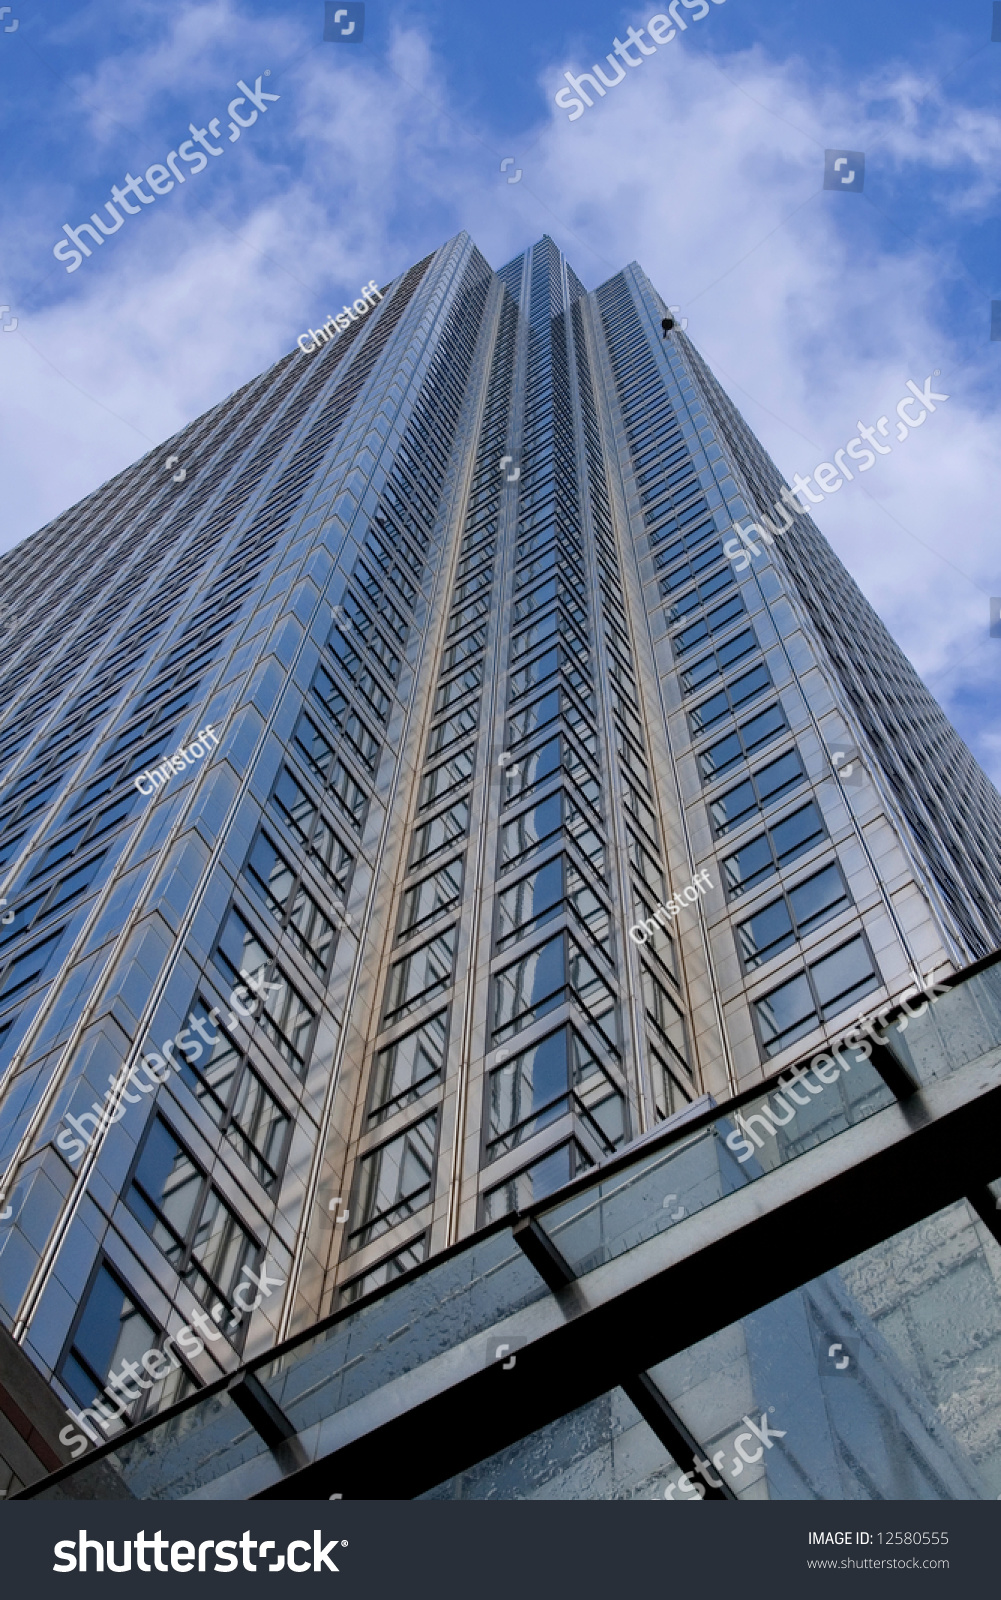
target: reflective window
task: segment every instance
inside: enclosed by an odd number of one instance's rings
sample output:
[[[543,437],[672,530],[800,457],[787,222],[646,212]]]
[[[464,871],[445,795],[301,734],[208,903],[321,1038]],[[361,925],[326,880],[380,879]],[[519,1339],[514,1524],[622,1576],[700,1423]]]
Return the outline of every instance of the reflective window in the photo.
[[[656,1050],[651,1049],[650,1053],[655,1109],[658,1120],[664,1120],[685,1109],[692,1102],[694,1087],[691,1077],[691,1069],[683,1062],[688,1076],[684,1082],[678,1069],[679,1061],[672,1057],[673,1070]]]
[[[705,638],[724,629],[746,610],[741,594],[735,594],[721,605],[677,633],[671,641],[676,658],[682,656]]]
[[[358,714],[346,696],[323,666],[319,666],[314,676],[310,692],[340,733],[346,738],[361,761],[370,771],[375,769],[381,745]]]
[[[428,821],[415,830],[411,865],[427,859],[445,849],[468,833],[470,812],[468,799],[462,799]]]
[[[745,970],[759,966],[841,910],[851,899],[837,864],[832,864],[762,909],[736,929],[737,944]]]
[[[260,942],[242,916],[233,908],[224,925],[214,957],[229,985],[235,987],[245,983],[240,971],[249,973],[264,984],[263,1005],[259,1002],[256,1011],[258,1022],[284,1059],[300,1074],[305,1068],[315,1015],[286,974]]]
[[[756,811],[764,809],[790,790],[807,779],[798,754],[795,748],[752,774],[735,788],[710,802],[709,810],[717,837],[724,834]]]
[[[693,736],[697,737],[724,718],[738,710],[772,685],[767,666],[763,663],[756,666],[692,710],[689,715]]]
[[[688,1050],[685,1024],[683,1014],[669,992],[645,963],[641,962],[641,980],[645,1012],[661,1041],[688,1068]]]
[[[471,777],[475,763],[473,746],[457,754],[425,775],[422,781],[420,793],[420,806],[425,807],[440,799],[452,790],[466,783]]]
[[[457,929],[452,927],[391,966],[387,988],[386,1017],[403,1016],[445,989],[451,982],[457,934]]]
[[[130,1210],[140,1219],[152,1239],[200,1303],[220,1302],[231,1317],[234,1309],[233,1294],[242,1276],[244,1266],[255,1258],[258,1246],[164,1122],[157,1116],[151,1124],[140,1153],[126,1198]],[[224,1330],[228,1318],[216,1317]]]
[[[575,1141],[570,1139],[528,1167],[487,1192],[483,1199],[484,1223],[488,1223],[508,1214],[525,1209],[569,1182],[577,1175],[593,1166],[592,1160]]]
[[[207,1019],[211,1005],[199,997],[197,1014],[202,1026],[196,1030],[189,1015],[188,1026],[178,1037],[179,1047],[184,1054],[181,1075],[209,1115],[264,1188],[270,1191],[276,1189],[285,1155],[290,1118],[249,1063],[246,1056],[223,1028],[213,1036]]]
[[[289,935],[296,947],[318,974],[325,975],[333,955],[336,931],[302,881],[301,876],[279,851],[265,832],[259,831],[248,857],[245,874],[272,914]]]
[[[440,868],[434,873],[407,890],[404,895],[400,926],[400,937],[441,915],[457,903],[461,895],[463,878],[463,858],[459,857]]]
[[[608,910],[569,855],[560,855],[552,858],[535,871],[498,895],[497,948],[501,948],[558,915],[566,905],[601,943],[606,939],[609,925]]]
[[[64,925],[12,959],[0,964],[0,1009],[19,998],[42,977],[65,931]]]
[[[686,616],[708,603],[710,599],[734,586],[736,582],[732,567],[728,565],[682,596],[667,612],[667,621],[672,624],[681,620]],[[687,574],[687,568],[681,568],[680,573],[682,582]],[[662,585],[665,593],[669,592],[666,579]]]
[[[351,1248],[361,1248],[422,1208],[431,1199],[438,1113],[434,1111],[400,1135],[361,1158],[358,1164],[357,1198],[350,1215],[362,1219],[350,1233]]]
[[[158,1331],[140,1310],[114,1274],[103,1263],[91,1285],[83,1312],[75,1328],[70,1349],[62,1361],[59,1376],[80,1404],[88,1406],[106,1384],[109,1374],[127,1360],[141,1362],[142,1355],[156,1346]]]
[[[881,981],[865,940],[859,936],[820,959],[755,1003],[754,1009],[766,1055],[773,1056],[817,1027],[822,1020],[827,1020],[854,1005],[864,996],[880,986]]]
[[[811,801],[723,861],[724,878],[730,898],[734,898],[754,887],[810,849],[827,835],[817,806]]]
[[[433,755],[448,748],[459,740],[470,734],[477,728],[480,718],[479,702],[477,700],[437,725],[431,732],[428,745],[428,754]]]
[[[348,1304],[381,1287],[423,1262],[427,1254],[428,1236],[426,1232],[421,1234],[413,1241],[366,1272],[344,1284],[339,1291],[340,1304]]]
[[[447,1028],[448,1012],[443,1010],[412,1031],[377,1053],[373,1071],[370,1123],[378,1124],[398,1110],[414,1102],[441,1080],[444,1067],[448,1032]]]
[[[591,1121],[595,1106],[604,1106],[604,1123],[611,1121],[612,1106],[604,1104],[611,1098],[617,1105],[616,1137],[604,1135],[604,1124],[599,1124],[599,1142],[606,1140],[611,1149],[623,1139],[622,1098],[596,1057],[574,1028],[563,1027],[491,1072],[488,1083],[488,1132],[486,1159],[488,1163],[525,1141],[549,1123],[571,1110]]]
[[[788,726],[781,706],[777,704],[767,708],[700,753],[699,762],[703,783],[710,783],[743,759],[749,756]]]
[[[614,994],[597,969],[572,938],[561,932],[496,975],[494,979],[493,1036],[496,1041],[507,1038],[545,1015],[566,1000],[575,999],[613,1044],[617,1044],[617,1025]]]

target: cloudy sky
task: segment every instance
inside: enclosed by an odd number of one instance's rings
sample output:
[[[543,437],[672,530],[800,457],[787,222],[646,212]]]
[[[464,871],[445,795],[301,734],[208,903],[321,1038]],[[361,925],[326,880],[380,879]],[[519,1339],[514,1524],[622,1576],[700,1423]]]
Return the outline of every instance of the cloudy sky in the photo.
[[[805,474],[898,404],[911,380],[950,396],[925,423],[867,472],[815,509],[818,523],[996,782],[1001,782],[1000,640],[988,637],[989,596],[1001,594],[998,343],[990,342],[990,299],[1000,293],[1001,120],[995,110],[1001,63],[987,0],[712,0],[686,0],[688,27],[572,122],[553,100],[566,79],[601,62],[630,25],[642,29],[655,10],[589,0],[367,2],[362,44],[323,43],[324,5],[314,0],[91,1],[17,0],[0,19],[0,128],[5,156],[0,206],[0,323],[18,323],[0,334],[0,550],[11,546],[282,355],[300,334],[373,278],[383,283],[464,227],[496,267],[548,231],[590,289],[634,258],[688,320],[688,332],[786,476]],[[216,116],[222,153],[133,216],[72,273],[52,253],[65,224],[80,225],[132,174],[139,175]],[[823,191],[824,151],[865,152],[863,194]],[[258,80],[279,98],[233,139],[228,102]]]

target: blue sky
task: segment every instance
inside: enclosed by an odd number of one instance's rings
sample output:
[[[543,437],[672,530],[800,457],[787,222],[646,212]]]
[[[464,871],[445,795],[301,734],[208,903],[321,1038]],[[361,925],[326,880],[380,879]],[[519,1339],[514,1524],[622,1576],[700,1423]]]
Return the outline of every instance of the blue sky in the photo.
[[[998,686],[1001,641],[988,638],[988,596],[1001,593],[998,438],[1001,344],[989,342],[990,298],[1000,295],[1001,43],[991,44],[991,0],[718,0],[682,33],[573,122],[552,101],[566,70],[582,73],[656,10],[587,0],[368,2],[362,45],[323,43],[323,3],[202,0],[24,4],[0,18],[0,118],[6,173],[0,200],[0,298],[18,327],[0,334],[0,549],[11,546],[270,363],[373,276],[382,283],[464,227],[496,267],[548,231],[590,288],[634,258],[689,320],[688,332],[785,474],[808,473],[930,375],[950,400],[871,471],[816,508],[817,521],[992,776],[1001,781]],[[218,116],[223,152],[126,222],[71,274],[51,253],[63,230],[100,210],[127,173],[140,174]],[[836,195],[820,188],[826,147],[866,152],[865,193]],[[231,141],[227,104],[257,78],[280,98]],[[523,172],[515,185],[499,169],[508,155]]]

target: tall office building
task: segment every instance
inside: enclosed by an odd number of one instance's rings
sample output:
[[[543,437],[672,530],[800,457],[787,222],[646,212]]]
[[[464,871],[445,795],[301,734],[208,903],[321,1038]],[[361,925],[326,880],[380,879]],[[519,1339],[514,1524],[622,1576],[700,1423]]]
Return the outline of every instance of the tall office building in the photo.
[[[1001,800],[807,515],[781,509],[784,482],[638,266],[588,293],[547,237],[496,274],[464,234],[400,276],[371,313],[307,356],[299,349],[4,557],[0,831],[4,923],[0,931],[0,1315],[0,1390],[0,1448],[11,1489],[394,1279],[496,1219],[524,1209],[671,1120],[731,1098],[911,989],[920,975],[962,966],[1001,944]],[[52,1439],[53,1400],[80,1420]]]

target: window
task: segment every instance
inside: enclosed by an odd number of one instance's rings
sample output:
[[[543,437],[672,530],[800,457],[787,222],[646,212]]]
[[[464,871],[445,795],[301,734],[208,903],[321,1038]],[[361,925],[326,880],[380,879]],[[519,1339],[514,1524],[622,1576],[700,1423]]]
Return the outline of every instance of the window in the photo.
[[[350,643],[347,634],[335,627],[327,641],[327,647],[337,660],[347,676],[356,686],[367,701],[380,721],[385,722],[388,718],[390,698],[381,684]]]
[[[690,718],[693,737],[697,737],[728,715],[735,713],[744,705],[771,686],[771,680],[767,667],[763,664],[759,664],[691,711]]]
[[[210,1004],[199,997],[198,1003],[202,1026],[197,1038],[189,1016],[189,1042],[180,1046],[187,1059],[182,1062],[181,1074],[207,1113],[267,1192],[275,1192],[284,1160],[290,1123],[289,1117],[248,1062],[245,1055],[222,1028],[209,1045],[204,1032]],[[203,1064],[200,1060],[209,1048],[209,1057]]]
[[[99,813],[90,826],[89,837],[91,841],[119,826],[122,821],[126,819],[135,807],[140,797],[134,787],[130,787],[130,792]]]
[[[282,1057],[301,1076],[305,1068],[315,1015],[281,968],[266,951],[242,916],[233,908],[227,918],[214,956],[230,988],[242,983],[241,969],[266,982],[262,1009],[258,1010],[259,1023]]]
[[[457,933],[457,929],[452,927],[394,964],[390,969],[387,991],[386,1018],[406,1015],[449,986],[451,982]]]
[[[747,628],[708,655],[701,658],[681,674],[682,688],[687,695],[715,677],[722,675],[733,664],[758,648],[758,642],[753,629]]]
[[[690,1071],[685,1024],[682,1012],[667,990],[645,963],[641,962],[641,985],[646,1015],[662,1042],[667,1044],[673,1054]]]
[[[372,655],[391,679],[395,680],[400,670],[400,659],[389,646],[387,641],[351,592],[344,595],[342,610],[351,626],[352,638],[360,639],[363,645]],[[344,627],[342,622],[335,625],[333,633]],[[333,634],[327,642],[333,644]]]
[[[646,939],[643,948],[649,953],[653,954],[666,968],[675,982],[679,980],[675,939],[669,928],[657,920],[654,915],[654,910],[644,897],[636,893],[635,898],[635,925],[645,924]],[[652,924],[654,933],[649,932]]]
[[[501,948],[541,926],[568,907],[600,943],[607,938],[609,919],[606,908],[570,856],[560,854],[498,895],[497,949]]]
[[[4,1007],[20,996],[41,978],[65,930],[64,925],[4,965],[0,962],[0,1008]]]
[[[613,1149],[624,1137],[621,1096],[587,1045],[573,1028],[563,1027],[492,1072],[488,1078],[487,1163],[515,1148],[557,1118],[572,1110],[592,1124],[598,1143]],[[607,1124],[611,1121],[609,1098],[617,1102],[617,1137],[609,1138],[601,1125],[595,1122],[590,1109],[597,1103]]]
[[[449,847],[468,833],[470,812],[468,800],[462,799],[415,830],[411,864],[415,865]]]
[[[437,1128],[437,1111],[433,1111],[400,1135],[361,1158],[358,1164],[357,1196],[350,1213],[361,1217],[361,1222],[350,1234],[351,1249],[361,1248],[419,1210],[431,1201]]]
[[[448,1027],[448,1011],[441,1011],[414,1030],[379,1052],[375,1060],[369,1122],[378,1125],[398,1110],[410,1105],[440,1081],[444,1067]]]
[[[732,567],[728,565],[704,582],[692,589],[667,610],[667,622],[672,625],[706,604],[717,595],[736,584],[736,580]],[[681,568],[681,583],[688,575],[687,568]],[[666,582],[661,584],[664,592],[669,593]],[[675,583],[675,587],[679,587],[680,583]]]
[[[711,802],[709,808],[716,836],[723,835],[757,810],[762,810],[793,788],[804,782],[806,777],[796,749],[780,757],[749,777],[741,784]]]
[[[776,704],[767,708],[723,738],[701,752],[698,759],[703,784],[710,783],[786,729],[787,723],[781,706]]]
[[[142,1354],[155,1345],[158,1335],[153,1325],[139,1310],[135,1303],[106,1265],[102,1264],[88,1294],[85,1307],[76,1327],[70,1351],[62,1362],[59,1375],[81,1405],[89,1405],[106,1383],[109,1374],[123,1359],[141,1361]]]
[[[563,633],[560,645],[551,647],[530,663],[510,675],[510,697],[512,702],[544,682],[562,667],[570,678],[577,671],[573,660],[587,662],[588,650],[572,629],[566,628]]]
[[[748,891],[813,847],[827,834],[817,806],[812,801],[778,823],[722,862],[724,879],[729,897],[733,899]]]
[[[496,975],[494,981],[493,1038],[498,1042],[518,1032],[568,1000],[576,1001],[615,1047],[617,1043],[617,1019],[614,993],[574,940],[565,933],[560,933]]]
[[[104,858],[103,851],[60,880],[51,893],[46,905],[44,914],[48,915],[82,896],[90,887]]]
[[[308,857],[342,900],[346,898],[348,886],[355,859],[321,812],[317,819],[314,835],[308,853]]]
[[[74,853],[87,829],[87,823],[79,825],[57,842],[51,846],[37,868],[31,875],[29,882],[46,875],[52,868]],[[22,841],[18,840],[14,844],[18,844]]]
[[[658,902],[664,901],[667,897],[665,880],[659,864],[652,855],[631,831],[627,829],[627,853],[630,863],[641,880],[654,895]]]
[[[26,834],[20,834],[6,840],[0,848],[0,866],[4,865],[16,854],[24,840]],[[78,839],[83,830],[78,828],[71,837],[74,841]],[[45,871],[59,857],[50,852],[54,859],[46,864]],[[39,876],[40,872],[33,875]]]
[[[692,1101],[692,1088],[683,1084],[676,1073],[677,1061],[674,1062],[675,1070],[670,1069],[657,1051],[650,1049],[655,1110],[658,1120],[665,1120],[686,1108]],[[690,1077],[692,1070],[685,1065]]]
[[[706,616],[695,621],[674,635],[672,642],[676,658],[684,654],[702,640],[724,629],[739,616],[745,612],[744,602],[740,594],[735,594]]]
[[[421,1234],[413,1241],[366,1272],[344,1284],[340,1290],[340,1304],[349,1304],[385,1285],[426,1260],[428,1236],[426,1232]]]
[[[766,1056],[774,1056],[827,1020],[847,1009],[880,985],[881,981],[864,938],[860,935],[808,967],[800,974],[784,983],[753,1006]]]
[[[294,746],[309,769],[328,789],[328,793],[356,829],[361,828],[368,796],[335,753],[333,748],[308,716],[301,713],[294,734]]]
[[[0,947],[15,940],[49,915],[64,908],[74,900],[80,898],[90,886],[103,859],[103,854],[94,857],[81,867],[68,874],[47,891],[43,890],[27,901],[17,899],[13,908],[13,920],[5,926],[0,925]]]
[[[435,714],[442,712],[457,701],[481,687],[483,671],[482,665],[478,664],[446,682],[437,691],[434,707]]]
[[[441,915],[457,903],[461,894],[463,878],[463,858],[459,857],[440,868],[433,874],[407,890],[404,894],[399,937],[412,932],[425,923]]]
[[[475,765],[473,747],[457,754],[444,763],[425,774],[421,786],[419,803],[422,808],[432,804],[456,788],[466,783],[471,777]]]
[[[235,1308],[233,1295],[240,1282],[245,1265],[256,1257],[258,1246],[164,1122],[158,1116],[152,1121],[135,1166],[125,1201],[195,1298],[204,1305],[221,1302],[230,1318],[218,1318],[224,1332]]]
[[[265,903],[272,916],[281,924],[309,965],[321,976],[326,973],[333,955],[336,930],[304,886],[298,873],[278,850],[265,832],[259,831],[247,860],[245,875]]]
[[[504,792],[501,805],[505,807],[544,782],[560,770],[567,772],[583,795],[597,807],[600,790],[591,768],[580,756],[575,744],[567,735],[560,733],[506,767],[504,771]],[[577,730],[588,750],[594,745],[594,736],[589,727],[579,715],[574,719],[578,724]]]
[[[762,964],[833,916],[851,900],[837,864],[831,864],[758,912],[736,928],[737,945],[745,970],[750,970]]]
[[[665,595],[672,593],[723,558],[722,542],[717,538],[714,524],[710,522],[702,524],[682,539],[675,539],[661,550],[655,550],[660,538],[651,536],[651,545],[655,548],[654,564],[659,571],[672,566],[671,572],[662,580],[661,589]],[[713,541],[706,545],[705,540]]]
[[[345,898],[355,858],[343,844],[323,815],[314,799],[304,790],[287,768],[283,767],[276,782],[271,799],[271,806],[292,838],[306,853],[309,859],[341,899]]]
[[[570,1139],[527,1168],[486,1193],[483,1200],[484,1222],[489,1223],[503,1216],[526,1209],[571,1181],[580,1173],[592,1167],[594,1162],[576,1142]]]
[[[351,744],[356,754],[369,771],[373,771],[376,765],[380,748],[379,742],[364,723],[330,675],[321,664],[317,669],[310,690],[337,729]]]
[[[432,731],[428,745],[428,755],[435,755],[473,732],[478,725],[480,718],[478,699],[437,725]]]
[[[520,814],[501,828],[501,868],[510,865],[564,828],[574,840],[599,874],[604,872],[604,846],[583,811],[561,790],[557,790],[531,809]]]
[[[485,627],[481,626],[445,651],[442,658],[442,672],[446,673],[466,663],[483,649],[486,637]]]

